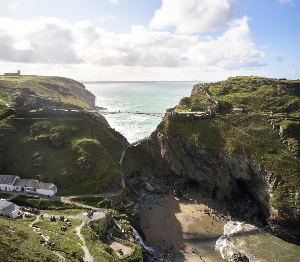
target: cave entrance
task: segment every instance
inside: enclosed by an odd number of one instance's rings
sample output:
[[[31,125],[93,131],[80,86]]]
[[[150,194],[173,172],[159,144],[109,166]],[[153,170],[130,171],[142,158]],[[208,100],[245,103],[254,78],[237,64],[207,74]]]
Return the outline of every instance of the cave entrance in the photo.
[[[238,192],[241,197],[247,199],[245,200],[249,200],[251,199],[251,195],[249,191],[245,182],[241,179],[237,179],[236,182],[237,186],[237,190]]]
[[[197,190],[198,193],[199,191],[199,183],[197,181],[191,180],[189,181],[188,181],[187,185],[187,189],[190,190]]]
[[[196,199],[199,197],[200,189],[199,184],[198,182],[194,180],[191,180],[187,182],[187,188],[186,193],[188,194],[189,198]]]

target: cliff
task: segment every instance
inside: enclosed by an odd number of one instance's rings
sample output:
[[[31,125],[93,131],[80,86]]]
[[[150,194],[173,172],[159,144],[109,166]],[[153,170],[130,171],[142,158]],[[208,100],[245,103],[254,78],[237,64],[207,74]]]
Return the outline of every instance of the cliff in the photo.
[[[72,194],[97,193],[107,190],[121,189],[121,176],[119,168],[119,161],[124,145],[128,144],[126,138],[111,128],[104,117],[93,110],[95,103],[95,96],[80,83],[74,80],[60,77],[26,76],[18,78],[0,78],[0,174],[6,174],[17,175],[23,178],[33,178],[47,182],[51,182],[57,185],[59,194]]]
[[[161,192],[165,185],[171,185],[174,189],[174,193],[178,195],[185,190],[186,183],[193,181],[199,183],[199,192],[206,197],[219,200],[232,216],[253,223],[258,226],[271,229],[274,233],[287,240],[300,245],[300,167],[298,146],[300,129],[299,119],[300,113],[299,81],[284,80],[255,77],[235,77],[221,82],[205,84],[199,84],[194,87],[190,98],[183,99],[173,112],[167,113],[163,120],[147,141],[143,142],[139,149],[145,156],[138,159],[137,164],[127,163],[127,184],[137,193],[149,189],[151,184],[151,191]],[[219,108],[217,113],[208,118],[171,118],[179,111],[209,110],[206,109],[218,104]],[[243,113],[238,115],[232,114],[232,109],[236,107],[243,108]],[[137,188],[136,180],[142,182],[142,188]],[[137,152],[136,148],[131,152]]]

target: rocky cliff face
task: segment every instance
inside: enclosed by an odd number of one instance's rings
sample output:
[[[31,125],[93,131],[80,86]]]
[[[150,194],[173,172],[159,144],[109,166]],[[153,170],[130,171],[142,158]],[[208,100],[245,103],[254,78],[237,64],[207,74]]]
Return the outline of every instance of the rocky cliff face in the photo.
[[[187,183],[193,180],[199,184],[199,193],[209,198],[213,198],[220,201],[232,217],[252,223],[259,227],[270,229],[277,235],[287,241],[300,244],[300,205],[299,188],[296,181],[299,173],[299,167],[298,152],[289,152],[285,129],[279,127],[283,125],[288,126],[291,131],[290,134],[297,140],[296,130],[298,128],[297,119],[283,120],[275,116],[277,122],[282,123],[273,129],[270,125],[273,120],[267,122],[267,118],[257,115],[247,115],[243,117],[221,115],[211,119],[180,122],[167,115],[150,137],[148,141],[142,143],[141,147],[157,160],[157,167],[152,173],[152,179],[146,171],[142,176],[147,177],[153,189],[161,187],[156,181],[173,186],[176,195],[183,192]],[[197,89],[203,90],[200,84],[193,88],[192,94],[199,93]],[[273,90],[272,81],[264,80],[261,84],[271,83],[268,91]],[[230,88],[230,81],[217,85]],[[259,90],[259,80],[255,80],[255,90]],[[284,90],[295,88],[296,83],[291,87],[285,84]],[[278,90],[278,80],[274,81],[274,90]],[[177,127],[182,128],[188,135],[184,136],[182,131],[178,131]],[[253,89],[246,86],[248,94]],[[197,133],[196,128],[203,130]],[[201,128],[201,121],[205,127]],[[226,128],[225,132],[219,128]],[[224,92],[218,88],[219,93]],[[198,121],[199,125],[193,124]],[[203,136],[208,138],[197,138]]]
[[[198,146],[184,139],[176,134],[171,134],[166,127],[167,123],[163,121],[147,142],[143,143],[141,146],[159,161],[154,176],[175,188],[174,194],[178,194],[185,190],[185,185],[192,180],[199,184],[199,193],[209,198],[213,198],[218,200],[224,205],[231,216],[248,221],[260,227],[271,228],[274,233],[286,240],[295,243],[300,244],[300,219],[298,193],[289,188],[295,202],[294,208],[285,213],[280,212],[270,204],[270,199],[278,185],[282,183],[280,176],[269,172],[265,167],[257,164],[245,155],[237,154],[223,155],[211,149]],[[160,186],[152,184],[155,187]]]

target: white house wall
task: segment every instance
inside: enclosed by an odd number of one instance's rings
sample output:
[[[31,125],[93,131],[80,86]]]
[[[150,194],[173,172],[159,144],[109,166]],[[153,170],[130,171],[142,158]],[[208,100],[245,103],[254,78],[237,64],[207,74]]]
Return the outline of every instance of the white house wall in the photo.
[[[18,213],[18,209],[14,210],[10,215],[11,218],[13,219],[17,218],[19,211]]]
[[[4,184],[0,185],[1,192],[2,191],[11,191],[15,188],[13,186],[3,185]]]
[[[39,194],[52,196],[57,192],[55,192],[52,190],[40,189],[36,189],[36,193]]]
[[[27,193],[39,194],[53,196],[56,192],[57,194],[57,187],[52,184],[52,188],[56,188],[54,190],[52,189],[40,189],[32,187],[24,187],[11,185],[5,184],[0,184],[0,191],[15,191]],[[19,179],[21,178],[17,177],[14,182],[14,184],[17,179]],[[39,182],[37,181],[36,181],[37,183]]]

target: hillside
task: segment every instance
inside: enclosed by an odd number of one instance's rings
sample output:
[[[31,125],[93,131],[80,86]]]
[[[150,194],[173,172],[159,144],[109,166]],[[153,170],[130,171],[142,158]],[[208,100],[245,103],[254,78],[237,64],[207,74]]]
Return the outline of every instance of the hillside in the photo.
[[[25,77],[0,77],[0,123],[0,173],[17,175],[23,178],[35,178],[41,181],[55,183],[58,187],[59,194],[93,193],[120,188],[121,178],[118,163],[123,149],[123,145],[128,143],[124,137],[109,127],[106,119],[93,110],[95,102],[95,96],[91,93],[80,83],[74,80],[57,77]]]
[[[241,219],[250,219],[254,223],[260,226],[269,226],[276,234],[289,241],[300,244],[299,216],[300,202],[298,197],[300,192],[300,177],[299,144],[300,125],[299,121],[300,111],[300,81],[254,77],[232,77],[227,80],[214,83],[199,84],[194,86],[190,97],[183,98],[173,112],[168,113],[148,141],[144,142],[140,147],[128,150],[128,157],[138,151],[140,156],[134,163],[129,159],[124,163],[129,187],[138,194],[144,190],[147,184],[151,184],[153,191],[163,192],[167,185],[171,185],[176,195],[185,190],[187,184],[192,181],[198,183],[200,193],[209,198],[214,198],[221,202],[232,216]],[[233,108],[243,108],[243,114],[232,114]],[[138,182],[143,185],[138,188]]]

